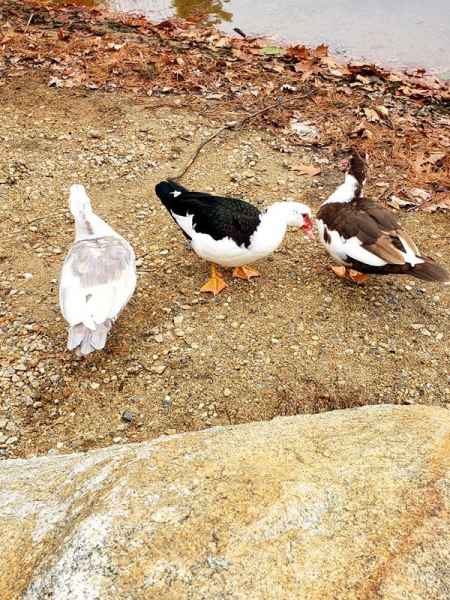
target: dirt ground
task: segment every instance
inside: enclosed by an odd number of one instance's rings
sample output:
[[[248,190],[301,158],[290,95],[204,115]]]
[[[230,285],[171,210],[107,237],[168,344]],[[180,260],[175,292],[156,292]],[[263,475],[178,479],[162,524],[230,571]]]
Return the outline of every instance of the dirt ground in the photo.
[[[0,225],[0,321],[2,367],[0,371],[0,457],[22,457],[54,451],[63,452],[154,438],[161,435],[293,414],[380,403],[416,403],[450,405],[450,288],[403,278],[371,278],[364,287],[341,282],[328,269],[330,262],[319,243],[306,240],[296,231],[289,232],[280,251],[257,265],[262,277],[251,282],[235,281],[216,299],[198,293],[208,274],[208,266],[186,247],[184,239],[152,191],[156,182],[181,170],[199,142],[228,118],[218,110],[216,120],[190,110],[188,98],[135,98],[129,94],[53,89],[41,83],[19,80],[0,89]],[[57,281],[63,258],[73,240],[74,230],[67,203],[69,186],[76,181],[87,185],[95,210],[132,243],[138,256],[139,276],[137,291],[115,326],[105,351],[80,360],[66,350],[66,326],[58,308]],[[283,198],[302,200],[316,209],[342,178],[339,164],[321,156],[320,150],[296,149],[291,153],[283,152],[283,133],[249,128],[239,132],[227,132],[209,145],[183,182],[193,188],[241,196],[261,206]],[[401,212],[399,216],[423,251],[450,268],[448,213]],[[319,177],[305,177],[289,167],[313,160],[323,168]],[[379,197],[379,178],[369,180],[368,190]]]

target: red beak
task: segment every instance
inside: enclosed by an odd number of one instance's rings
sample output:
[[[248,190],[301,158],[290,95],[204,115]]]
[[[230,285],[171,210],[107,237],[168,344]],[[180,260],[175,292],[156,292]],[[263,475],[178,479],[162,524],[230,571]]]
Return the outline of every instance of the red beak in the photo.
[[[311,218],[307,215],[303,216],[304,222],[302,226],[305,236],[307,236],[310,240],[314,240],[315,236],[313,228],[313,222]]]

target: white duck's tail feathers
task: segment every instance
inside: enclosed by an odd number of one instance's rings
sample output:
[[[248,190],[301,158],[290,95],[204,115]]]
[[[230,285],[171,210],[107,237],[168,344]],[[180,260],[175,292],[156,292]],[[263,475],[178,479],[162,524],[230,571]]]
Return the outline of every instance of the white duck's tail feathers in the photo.
[[[76,325],[69,328],[69,335],[67,347],[70,350],[75,350],[78,356],[84,356],[94,351],[103,349],[106,343],[108,334],[113,322],[110,318],[103,323],[96,325],[96,329],[92,330],[82,323]]]

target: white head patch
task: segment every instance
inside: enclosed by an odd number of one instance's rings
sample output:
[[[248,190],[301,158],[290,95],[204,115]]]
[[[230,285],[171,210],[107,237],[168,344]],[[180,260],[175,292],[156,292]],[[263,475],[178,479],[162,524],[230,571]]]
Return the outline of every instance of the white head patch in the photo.
[[[175,190],[172,192],[170,192],[174,197],[175,198],[182,194],[182,192]]]

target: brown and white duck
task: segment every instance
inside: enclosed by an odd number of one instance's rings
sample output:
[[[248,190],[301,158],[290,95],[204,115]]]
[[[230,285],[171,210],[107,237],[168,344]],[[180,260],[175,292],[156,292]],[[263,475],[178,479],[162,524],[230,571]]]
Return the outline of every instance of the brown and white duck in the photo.
[[[367,274],[383,274],[406,275],[429,281],[445,282],[450,280],[450,274],[430,258],[423,255],[409,235],[401,226],[391,211],[368,199],[363,196],[363,188],[366,178],[367,166],[366,159],[353,149],[344,181],[322,205],[317,215],[317,223],[321,242],[340,266],[332,267],[333,271],[340,277],[361,283],[367,279]]]

